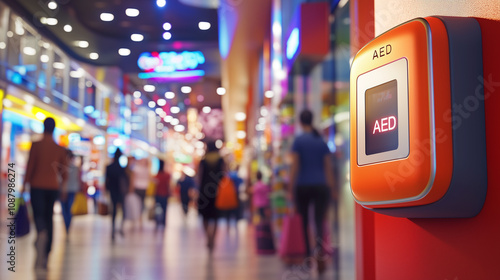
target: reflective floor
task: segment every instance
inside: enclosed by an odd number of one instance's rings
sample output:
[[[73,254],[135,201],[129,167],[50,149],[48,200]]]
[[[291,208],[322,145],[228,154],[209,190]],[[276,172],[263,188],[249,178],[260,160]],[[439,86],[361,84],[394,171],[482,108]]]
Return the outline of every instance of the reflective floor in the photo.
[[[253,227],[242,220],[236,225],[232,224],[228,231],[226,222],[220,221],[215,249],[212,255],[208,253],[200,221],[195,212],[191,210],[186,219],[182,218],[180,204],[170,203],[168,211],[167,228],[163,230],[155,230],[154,222],[148,221],[140,229],[138,225],[126,224],[125,237],[118,236],[113,244],[110,237],[111,221],[110,216],[88,215],[74,217],[69,235],[66,236],[61,215],[55,215],[55,233],[53,247],[46,274],[36,274],[32,269],[34,262],[34,249],[32,245],[35,237],[33,226],[30,235],[16,239],[16,272],[7,271],[6,260],[7,245],[6,225],[2,226],[0,248],[2,255],[0,265],[0,279],[78,279],[135,280],[164,279],[204,279],[281,279],[285,280],[328,279],[336,279],[331,262],[328,265],[328,270],[322,277],[318,277],[315,272],[309,273],[307,269],[300,267],[285,267],[277,255],[263,256],[255,254],[255,236]]]

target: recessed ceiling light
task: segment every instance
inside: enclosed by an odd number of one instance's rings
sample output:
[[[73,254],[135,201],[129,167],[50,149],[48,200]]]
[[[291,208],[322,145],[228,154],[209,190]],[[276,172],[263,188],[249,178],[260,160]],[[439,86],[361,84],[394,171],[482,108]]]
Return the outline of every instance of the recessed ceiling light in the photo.
[[[170,122],[171,125],[175,125],[174,126],[179,124],[180,123],[179,119],[175,118],[172,118]]]
[[[5,49],[6,47],[6,43],[4,42],[0,42],[0,49]]]
[[[47,63],[49,60],[49,56],[45,54],[44,54],[40,56],[40,61],[44,63]]]
[[[183,132],[185,129],[186,128],[182,125],[175,125],[174,128],[175,131],[178,132]]]
[[[58,21],[56,18],[46,18],[46,23],[47,25],[51,25],[52,26],[57,25]]]
[[[102,13],[100,14],[100,18],[103,22],[104,21],[108,22],[113,20],[114,19],[114,15],[110,13]]]
[[[186,94],[191,92],[192,90],[193,89],[189,86],[182,86],[181,88],[181,92]]]
[[[246,132],[241,130],[236,132],[236,136],[238,139],[242,139],[246,138]]]
[[[223,95],[226,93],[226,89],[222,87],[218,87],[220,88],[216,88],[218,89],[216,90],[217,94],[222,96]]]
[[[89,58],[93,60],[97,60],[99,58],[99,54],[94,52],[93,52],[89,54]]]
[[[53,64],[53,68],[61,70],[66,68],[65,67],[64,63],[60,62],[54,62]]]
[[[246,118],[246,114],[242,112],[239,112],[235,114],[235,117],[236,121],[244,121]]]
[[[139,42],[143,40],[144,38],[145,37],[141,34],[132,34],[131,36],[131,40],[137,42]]]
[[[63,27],[63,28],[65,32],[71,32],[72,30],[72,26],[68,24]]]
[[[157,6],[161,8],[165,6],[166,4],[166,0],[157,0],[156,2]]]
[[[89,47],[89,42],[87,41],[83,41],[83,40],[81,41],[75,41],[75,45],[81,48],[85,48]]]
[[[148,105],[150,108],[154,108],[156,105],[157,104],[153,101],[149,101],[148,104]]]
[[[138,9],[132,8],[127,8],[125,12],[127,16],[132,17],[137,17],[140,13]]]
[[[265,97],[269,98],[273,98],[274,96],[274,92],[270,90],[269,90],[265,92]]]
[[[180,108],[176,106],[172,106],[170,109],[171,113],[176,114],[180,112]]]
[[[32,47],[24,47],[23,49],[23,53],[27,55],[32,56],[36,54],[36,49]]]
[[[165,106],[167,102],[166,101],[166,100],[161,98],[157,100],[157,102],[158,106]]]
[[[48,4],[48,8],[52,10],[58,9],[57,8],[58,6],[56,2],[54,1],[50,1]]]
[[[165,22],[163,25],[163,29],[167,31],[171,30],[171,26],[172,27],[170,23],[169,22]]]
[[[150,92],[154,92],[155,90],[156,89],[154,85],[144,85],[143,89],[145,90],[143,91]]]
[[[207,114],[211,112],[211,107],[208,106],[204,106],[202,109],[203,113],[206,113]]]
[[[171,91],[167,91],[165,94],[165,98],[169,99],[173,99],[175,97],[175,93]]]
[[[202,21],[198,23],[198,26],[200,30],[206,30],[210,29],[211,25],[209,22],[206,22]]]
[[[118,51],[119,55],[124,56],[126,56],[130,55],[131,52],[130,49],[124,48],[120,48]]]
[[[169,32],[164,32],[163,34],[163,38],[166,40],[170,40],[172,38],[172,34]]]
[[[141,96],[141,92],[139,91],[134,91],[133,96],[136,98],[140,98]]]

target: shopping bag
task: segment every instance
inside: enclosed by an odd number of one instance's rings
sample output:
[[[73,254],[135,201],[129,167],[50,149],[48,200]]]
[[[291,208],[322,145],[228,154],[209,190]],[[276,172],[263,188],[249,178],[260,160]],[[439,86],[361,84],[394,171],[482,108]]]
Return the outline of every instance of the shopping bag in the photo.
[[[16,222],[15,231],[15,236],[17,237],[21,237],[27,235],[30,231],[30,222],[28,214],[28,210],[25,202],[24,199],[20,198],[19,200],[19,204],[17,212],[15,216],[15,224]]]
[[[216,199],[215,204],[216,208],[220,210],[230,210],[238,208],[238,202],[236,189],[232,180],[228,176],[224,176],[220,181]]]
[[[285,217],[283,223],[282,234],[280,242],[279,255],[285,263],[290,264],[294,264],[301,263],[306,255],[306,249],[305,238],[303,232],[303,225],[301,216],[296,213],[295,214],[289,215]]]
[[[140,218],[141,214],[141,200],[139,196],[135,193],[128,193],[125,197],[125,219],[130,220],[137,220]]]
[[[109,205],[108,201],[109,201],[108,197],[105,192],[101,192],[103,193],[100,193],[97,199],[97,212],[99,215],[103,215],[105,216],[109,214]]]
[[[256,231],[257,247],[257,253],[261,255],[266,255],[273,254],[275,253],[274,238],[272,231],[271,226],[269,222],[260,222],[256,227],[255,233]]]
[[[71,211],[72,215],[83,215],[88,213],[87,204],[87,198],[85,194],[81,192],[79,192],[75,194],[75,196],[73,204],[71,208]]]

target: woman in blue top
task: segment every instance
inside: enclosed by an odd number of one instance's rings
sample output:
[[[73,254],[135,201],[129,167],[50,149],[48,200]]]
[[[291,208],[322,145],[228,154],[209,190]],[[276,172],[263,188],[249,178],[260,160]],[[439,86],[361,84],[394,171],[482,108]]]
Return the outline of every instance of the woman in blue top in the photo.
[[[312,112],[308,110],[303,110],[300,115],[300,121],[303,132],[304,133],[295,138],[292,148],[292,162],[290,174],[290,195],[295,202],[297,212],[302,216],[303,222],[303,230],[306,241],[307,256],[311,256],[311,250],[309,242],[309,236],[307,228],[309,215],[308,212],[310,203],[314,205],[315,239],[317,252],[321,252],[322,248],[322,244],[323,226],[334,182],[332,166],[330,160],[330,152],[328,147],[321,137],[317,130],[312,126],[313,116]],[[324,271],[324,262],[318,257],[318,270],[320,273]]]

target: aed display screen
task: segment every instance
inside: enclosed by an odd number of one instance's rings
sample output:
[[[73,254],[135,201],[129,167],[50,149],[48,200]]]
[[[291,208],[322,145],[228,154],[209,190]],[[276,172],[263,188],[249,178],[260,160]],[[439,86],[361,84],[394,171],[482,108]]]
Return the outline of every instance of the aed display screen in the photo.
[[[366,90],[365,95],[365,139],[366,155],[370,155],[397,149],[399,144],[398,141],[398,118],[397,85],[397,80],[393,80]]]

